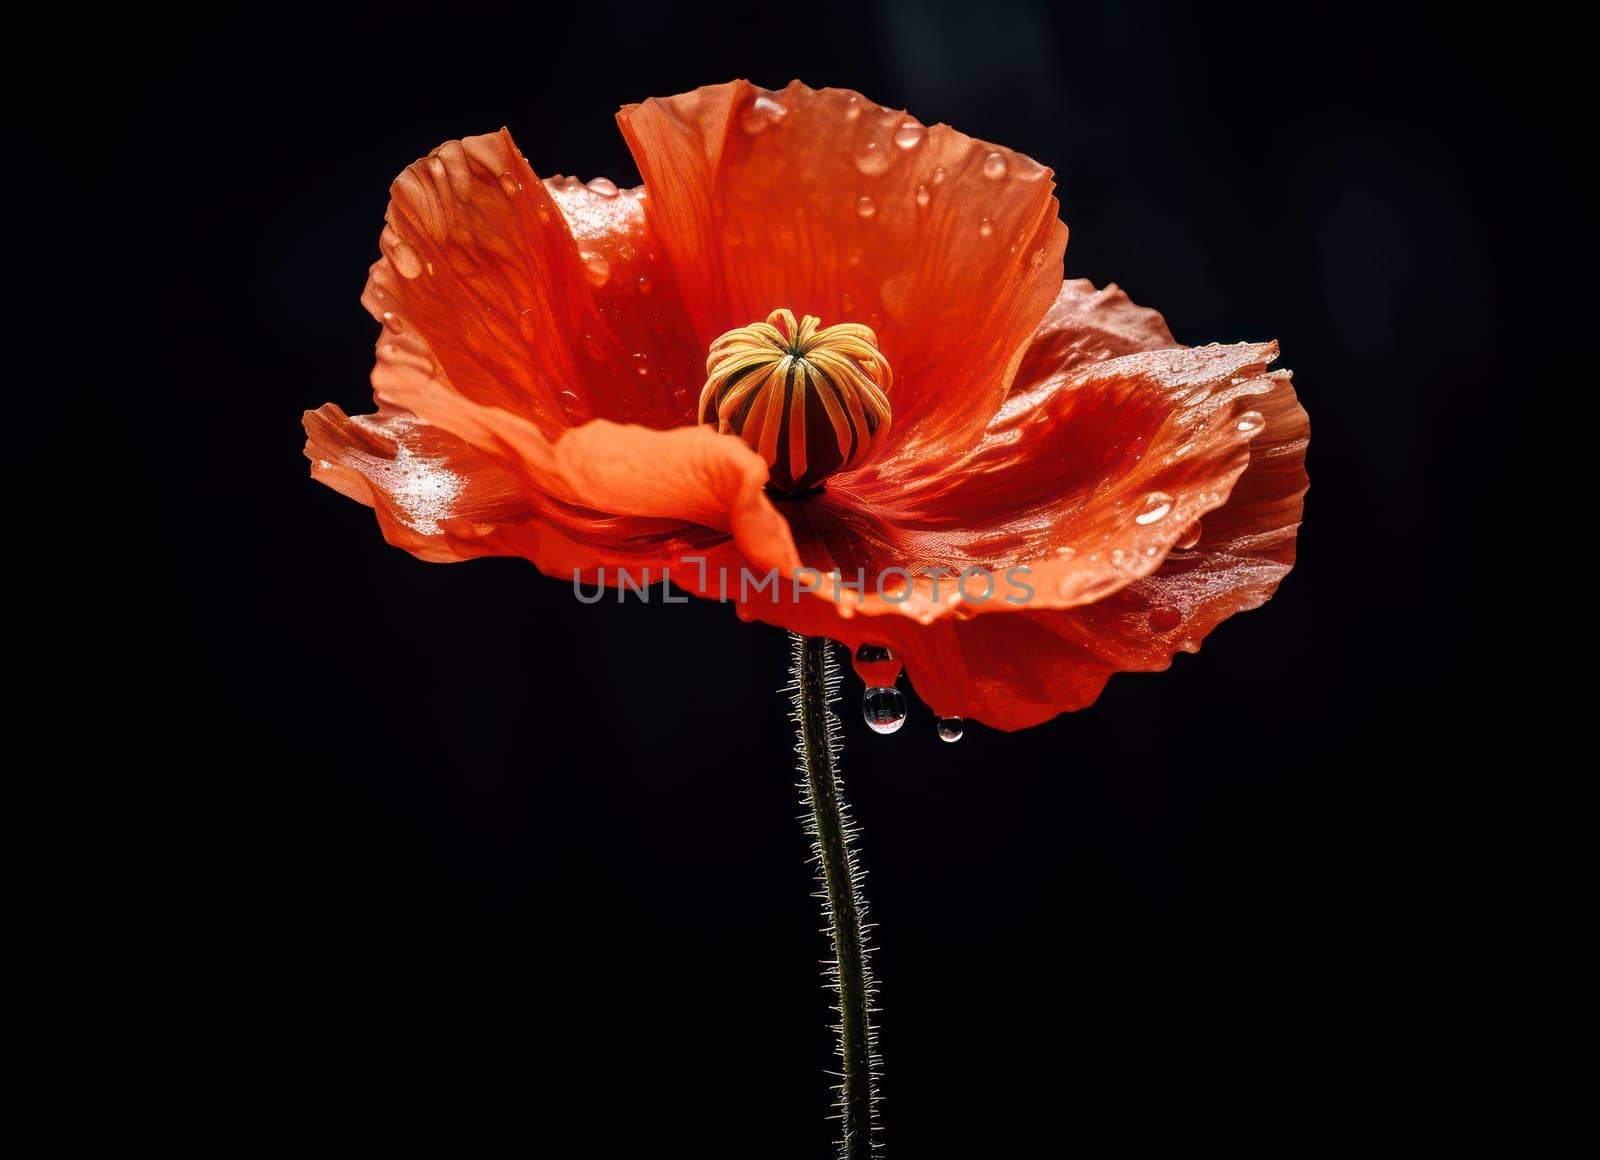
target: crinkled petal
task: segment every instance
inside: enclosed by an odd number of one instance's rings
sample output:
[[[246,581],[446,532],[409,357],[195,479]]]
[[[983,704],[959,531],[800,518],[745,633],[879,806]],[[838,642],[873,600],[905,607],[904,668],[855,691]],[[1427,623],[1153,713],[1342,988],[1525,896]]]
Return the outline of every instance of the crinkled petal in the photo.
[[[826,584],[842,615],[902,616],[928,623],[941,617],[1074,607],[1100,600],[1156,570],[1195,520],[1226,503],[1232,485],[1250,461],[1250,442],[1264,430],[1260,411],[1276,393],[1293,393],[1285,378],[1265,372],[1277,349],[1272,343],[1145,352],[1081,365],[1033,409],[1003,408],[979,445],[955,461],[909,479],[883,481],[855,492],[836,485],[811,501],[778,504],[791,520],[802,561],[808,567],[870,582],[862,595]],[[876,578],[897,567],[914,573],[904,593],[877,590]]]
[[[595,416],[665,427],[688,420],[702,377],[668,268],[650,237],[637,193],[609,195],[563,180],[554,191],[536,177],[506,131],[445,144],[404,171],[393,184],[380,261],[373,267],[363,301],[384,327],[373,382],[379,401],[392,404],[391,378],[412,368],[443,370],[435,377],[474,401],[526,417],[548,434]]]
[[[893,429],[886,457],[914,460],[975,443],[1005,395],[1028,341],[1056,297],[1067,230],[1058,218],[1051,171],[1021,154],[964,136],[944,125],[924,126],[903,112],[885,109],[850,91],[809,88],[797,82],[775,93],[739,81],[627,107],[618,118],[650,193],[645,217],[675,269],[694,330],[703,345],[782,306],[832,323],[853,322],[871,325],[894,372]]]

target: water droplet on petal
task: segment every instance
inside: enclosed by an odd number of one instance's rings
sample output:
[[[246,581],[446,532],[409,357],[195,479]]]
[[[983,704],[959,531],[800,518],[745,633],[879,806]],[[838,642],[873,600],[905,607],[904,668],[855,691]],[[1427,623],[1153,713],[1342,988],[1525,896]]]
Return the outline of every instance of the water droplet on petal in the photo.
[[[572,391],[561,391],[558,396],[562,410],[573,423],[583,423],[592,418],[592,412],[586,403]]]
[[[991,236],[993,232],[993,226],[989,219],[986,217],[981,220],[978,230],[980,236],[987,238]]]
[[[940,185],[946,178],[946,170],[941,166],[934,169],[932,176],[932,181],[934,185]]]
[[[1181,614],[1177,609],[1168,607],[1152,608],[1148,615],[1148,621],[1151,631],[1165,633],[1177,627],[1181,622]]]
[[[847,121],[854,121],[858,119],[861,113],[859,97],[851,96],[847,102],[844,116]]]
[[[894,132],[894,140],[897,146],[909,150],[920,144],[924,137],[925,131],[924,127],[915,121],[906,121]]]
[[[881,142],[869,142],[855,157],[855,165],[863,175],[874,176],[884,173],[890,166],[891,158]]]
[[[926,184],[920,184],[917,189],[915,195],[916,201],[919,207],[926,208],[929,204],[931,200],[931,193]]]
[[[649,278],[641,274],[637,280],[637,284],[639,292],[644,295],[650,295],[653,291],[653,285]]]
[[[961,740],[964,734],[964,720],[957,717],[941,718],[937,726],[938,737],[949,744]]]
[[[871,218],[876,213],[876,206],[872,198],[867,196],[863,196],[858,199],[856,208],[859,216],[865,219]]]
[[[394,244],[392,248],[391,256],[400,274],[407,279],[415,279],[421,274],[423,267],[423,262],[416,250],[407,243],[402,241]]]
[[[591,251],[580,254],[588,278],[595,286],[603,285],[608,279],[610,272],[609,262],[601,253]]]
[[[1143,499],[1139,513],[1134,517],[1137,524],[1143,526],[1152,524],[1163,519],[1172,511],[1173,497],[1163,492],[1152,492]]]
[[[1246,435],[1253,435],[1257,433],[1264,427],[1265,421],[1263,416],[1259,411],[1246,411],[1238,417],[1236,428],[1238,433]]]
[[[998,152],[990,152],[985,160],[982,171],[985,177],[992,179],[1003,177],[1007,170],[1007,164],[1003,156]]]
[[[596,362],[607,362],[607,355],[603,346],[591,333],[585,333],[582,340],[582,344],[587,355]]]
[[[383,322],[391,332],[398,335],[404,332],[404,325],[400,318],[392,312],[386,310],[382,315]]]
[[[619,192],[617,186],[609,179],[602,177],[596,177],[588,183],[588,189],[598,195],[607,198],[615,198]]]
[[[646,377],[650,373],[650,369],[647,356],[642,353],[635,353],[633,356],[633,362],[636,373],[641,377]]]
[[[522,190],[522,185],[511,172],[501,173],[499,180],[503,191],[509,196],[514,196]]]
[[[1175,543],[1175,547],[1182,550],[1193,548],[1201,539],[1202,531],[1201,523],[1197,520],[1186,529]]]
[[[887,735],[897,732],[905,722],[907,711],[905,697],[896,687],[878,687],[865,690],[862,706],[865,723],[876,733]]]
[[[745,133],[752,135],[759,134],[786,115],[787,109],[781,101],[767,94],[759,94],[741,111],[740,124]]]

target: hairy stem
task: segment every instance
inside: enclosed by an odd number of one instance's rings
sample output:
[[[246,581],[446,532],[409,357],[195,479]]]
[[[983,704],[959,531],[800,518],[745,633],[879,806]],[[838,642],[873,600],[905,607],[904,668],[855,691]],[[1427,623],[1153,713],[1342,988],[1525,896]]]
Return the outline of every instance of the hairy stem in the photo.
[[[864,871],[855,864],[852,843],[857,831],[849,819],[836,766],[839,744],[838,723],[830,707],[840,682],[828,639],[791,634],[793,673],[792,691],[804,777],[803,792],[811,817],[806,831],[814,838],[813,850],[824,888],[828,924],[835,960],[826,973],[839,999],[838,1051],[842,1077],[837,1093],[843,1128],[839,1154],[842,1160],[863,1160],[875,1147],[873,1118],[876,1074],[875,1036],[868,1021],[874,991],[864,938],[865,904],[860,892]]]

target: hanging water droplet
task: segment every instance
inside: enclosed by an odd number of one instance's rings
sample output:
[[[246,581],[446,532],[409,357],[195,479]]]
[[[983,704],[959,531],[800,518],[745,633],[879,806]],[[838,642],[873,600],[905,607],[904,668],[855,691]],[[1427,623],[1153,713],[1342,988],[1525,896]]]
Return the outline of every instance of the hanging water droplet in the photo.
[[[938,737],[949,744],[961,740],[964,734],[964,720],[957,717],[941,718],[937,726]]]
[[[920,184],[917,188],[915,196],[918,206],[924,208],[928,206],[931,200],[931,193],[926,184]]]
[[[906,121],[894,132],[894,140],[897,146],[908,150],[917,146],[923,139],[925,132],[924,127],[915,121]]]
[[[1152,492],[1143,499],[1139,513],[1135,517],[1135,523],[1143,526],[1155,523],[1166,517],[1171,512],[1174,501],[1172,496],[1162,492]]]
[[[592,418],[592,413],[586,402],[572,391],[561,391],[557,397],[563,411],[573,423],[583,423]]]
[[[868,643],[864,643],[858,647],[855,656],[855,660],[868,663],[892,660],[892,653],[887,646]]]
[[[985,177],[992,179],[998,179],[1006,174],[1007,164],[1003,156],[998,152],[990,152],[985,160],[982,171]]]
[[[619,192],[617,186],[609,179],[602,177],[596,177],[588,183],[588,189],[598,195],[607,198],[615,198]]]
[[[874,176],[881,174],[887,170],[891,162],[891,158],[881,142],[868,142],[855,158],[856,167],[863,175]]]
[[[986,217],[981,220],[978,230],[980,236],[987,238],[991,236],[993,232],[993,226],[989,219]]]
[[[1201,523],[1197,520],[1186,529],[1175,543],[1175,547],[1182,550],[1193,548],[1201,538],[1202,532]]]
[[[856,208],[858,215],[864,219],[869,219],[876,213],[876,206],[872,198],[867,196],[863,196],[858,199]]]
[[[610,272],[609,261],[599,252],[588,251],[580,254],[588,278],[595,286],[603,285],[608,279]]]
[[[895,687],[878,687],[866,689],[863,699],[863,716],[866,723],[874,732],[884,735],[893,734],[901,728],[907,716],[905,696]]]
[[[1264,417],[1260,412],[1251,410],[1241,414],[1237,421],[1236,429],[1240,434],[1253,435],[1259,432],[1264,426]]]

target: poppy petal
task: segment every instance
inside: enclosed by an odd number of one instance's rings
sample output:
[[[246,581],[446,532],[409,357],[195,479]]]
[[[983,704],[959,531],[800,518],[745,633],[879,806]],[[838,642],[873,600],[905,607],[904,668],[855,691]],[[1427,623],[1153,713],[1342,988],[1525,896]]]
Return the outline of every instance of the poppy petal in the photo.
[[[1160,570],[1095,603],[1071,609],[942,621],[920,632],[896,631],[886,637],[901,654],[918,694],[941,716],[961,716],[1007,730],[1021,729],[1093,703],[1113,672],[1166,670],[1176,652],[1198,652],[1205,636],[1228,616],[1264,605],[1293,566],[1303,498],[1308,485],[1304,464],[1310,424],[1287,381],[1258,401],[1264,429],[1251,443],[1251,462],[1234,486],[1227,504],[1206,517],[1194,546],[1171,552]]]
[[[885,457],[925,458],[929,448],[959,449],[975,443],[1002,400],[1031,337],[1057,295],[1067,231],[1059,219],[1051,171],[1021,154],[964,136],[944,125],[924,126],[901,111],[884,109],[853,92],[794,84],[776,93],[739,81],[623,108],[618,120],[650,193],[645,216],[676,271],[691,322],[702,345],[779,307],[819,317],[824,324],[853,322],[871,325],[894,372],[893,430]]]
[[[1066,374],[1083,364],[1151,350],[1179,347],[1158,310],[1136,305],[1114,282],[1098,289],[1087,279],[1068,279],[1062,284],[1058,296],[1030,342],[1013,383],[1008,401],[1045,385],[1063,381]]]
[[[1015,408],[1009,400],[979,445],[951,462],[924,466],[915,477],[889,478],[852,492],[840,485],[805,503],[778,505],[790,516],[802,560],[808,567],[874,579],[897,568],[914,574],[905,592],[836,590],[836,598],[845,614],[900,615],[927,623],[943,617],[1075,607],[1101,599],[1156,570],[1194,522],[1225,503],[1234,482],[1250,461],[1250,440],[1263,432],[1262,410],[1274,395],[1293,394],[1286,377],[1264,371],[1277,349],[1272,343],[1144,352],[1078,366],[1032,407]],[[976,577],[970,584],[959,577],[970,568]]]
[[[539,516],[576,542],[591,545],[603,559],[632,556],[666,564],[733,539],[750,559],[788,571],[798,563],[789,528],[766,495],[767,465],[740,440],[697,426],[659,430],[600,419],[567,430],[552,440],[532,420],[472,401],[417,374],[395,378],[389,393],[398,407],[487,457],[517,480],[528,503]],[[544,560],[531,556],[546,572]]]
[[[525,416],[548,434],[595,416],[665,427],[687,421],[693,409],[688,395],[700,387],[698,356],[676,303],[671,271],[657,256],[636,194],[610,196],[566,179],[553,190],[537,178],[506,131],[444,144],[396,178],[380,243],[384,257],[373,266],[363,302],[384,327],[379,363],[386,342],[412,348],[391,353],[441,367],[442,379],[469,399]],[[373,381],[380,402],[388,402],[386,368],[380,364]]]

